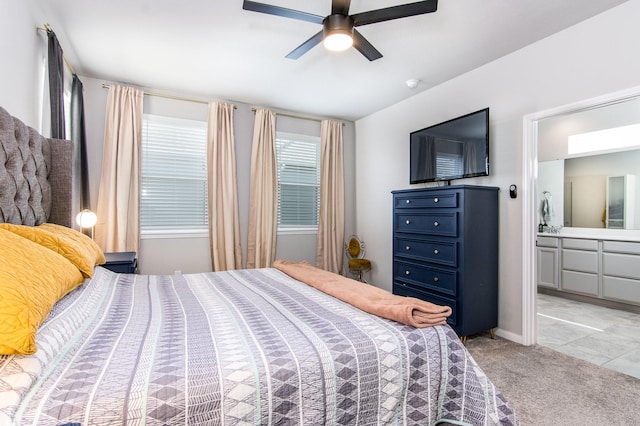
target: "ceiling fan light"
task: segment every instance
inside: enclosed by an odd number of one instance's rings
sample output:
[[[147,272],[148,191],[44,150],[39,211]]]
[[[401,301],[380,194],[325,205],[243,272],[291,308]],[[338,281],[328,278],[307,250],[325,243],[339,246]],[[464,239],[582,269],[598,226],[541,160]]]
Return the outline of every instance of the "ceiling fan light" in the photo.
[[[339,32],[335,32],[326,36],[323,43],[326,48],[332,51],[343,51],[349,49],[353,44],[353,39],[351,35]]]
[[[323,21],[323,43],[326,48],[333,51],[343,51],[350,48],[353,44],[353,31],[354,23],[352,18],[348,16],[337,14],[326,17]]]

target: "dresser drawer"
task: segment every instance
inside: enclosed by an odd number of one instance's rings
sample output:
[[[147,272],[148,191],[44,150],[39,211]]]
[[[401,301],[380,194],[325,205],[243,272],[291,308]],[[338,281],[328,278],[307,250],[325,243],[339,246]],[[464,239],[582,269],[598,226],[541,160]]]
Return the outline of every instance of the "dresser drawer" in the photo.
[[[590,273],[598,273],[598,252],[593,251],[569,250],[565,249],[562,252],[562,269]]]
[[[613,241],[603,241],[603,252],[614,252],[621,253],[636,254],[640,255],[640,243],[633,242]]]
[[[421,195],[410,194],[404,195],[397,195],[394,200],[396,210],[397,209],[428,208],[454,208],[458,207],[458,194],[455,192],[441,192],[437,194]]]
[[[395,224],[396,232],[424,234],[453,237],[457,237],[457,213],[416,213],[408,212],[406,213],[398,213],[394,216]]]
[[[403,258],[440,264],[455,267],[457,266],[457,242],[451,242],[423,239],[416,239],[405,237],[398,237],[394,239],[394,251],[395,255]]]
[[[598,295],[598,274],[593,274],[563,270],[562,273],[562,289],[579,293],[596,296]]]
[[[556,248],[559,246],[558,241],[560,239],[553,237],[543,237],[539,236],[536,241],[536,245],[539,247],[545,247]]]
[[[622,277],[640,280],[640,256],[612,253],[603,253],[603,275]]]
[[[598,247],[598,240],[581,239],[563,238],[563,248],[568,249],[586,250],[597,251]]]
[[[630,303],[640,305],[640,280],[635,280],[605,276],[603,279],[603,297],[620,301],[627,303]]]
[[[457,325],[457,304],[455,300],[449,298],[437,296],[432,293],[425,291],[407,284],[395,282],[393,288],[393,294],[417,298],[442,306],[447,306],[451,307],[452,311],[451,315],[447,319],[447,323],[453,326]]]
[[[414,264],[409,262],[400,261],[396,260],[394,267],[394,281],[407,283],[418,287],[422,287],[426,290],[431,290],[447,294],[452,296],[456,296],[457,290],[457,273],[453,270],[447,270]]]

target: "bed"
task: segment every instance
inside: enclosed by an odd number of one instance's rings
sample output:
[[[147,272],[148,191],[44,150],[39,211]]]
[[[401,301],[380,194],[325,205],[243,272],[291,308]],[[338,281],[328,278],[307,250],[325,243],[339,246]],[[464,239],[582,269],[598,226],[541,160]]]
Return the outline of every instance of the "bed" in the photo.
[[[69,228],[66,212],[59,216],[35,205],[18,211],[40,212],[3,217],[0,229],[0,348],[9,353],[0,356],[0,424],[69,425],[145,424],[232,425],[312,425],[341,424],[350,425],[399,424],[518,425],[514,411],[464,348],[454,331],[447,325],[416,327],[367,312],[275,268],[167,276],[116,274],[101,267],[101,252],[90,238]],[[16,339],[6,330],[28,310],[29,332]],[[16,125],[16,120],[0,107],[0,126]],[[7,159],[7,139],[18,133],[0,129],[0,137]],[[18,301],[2,304],[12,294],[20,294]],[[6,170],[0,170],[0,182],[6,182]],[[49,218],[62,217],[56,225]],[[5,204],[0,209],[16,212]],[[13,196],[14,200],[35,197]]]

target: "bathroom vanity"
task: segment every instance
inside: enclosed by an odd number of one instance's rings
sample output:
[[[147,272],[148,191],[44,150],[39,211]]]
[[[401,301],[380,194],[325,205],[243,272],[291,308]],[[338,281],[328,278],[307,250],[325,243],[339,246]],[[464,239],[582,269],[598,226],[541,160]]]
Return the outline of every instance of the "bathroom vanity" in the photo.
[[[634,233],[609,233],[590,230],[563,229],[559,234],[537,233],[537,279],[538,291],[549,294],[580,296],[580,300],[601,304],[607,306],[624,308],[636,307],[640,308],[640,237]]]

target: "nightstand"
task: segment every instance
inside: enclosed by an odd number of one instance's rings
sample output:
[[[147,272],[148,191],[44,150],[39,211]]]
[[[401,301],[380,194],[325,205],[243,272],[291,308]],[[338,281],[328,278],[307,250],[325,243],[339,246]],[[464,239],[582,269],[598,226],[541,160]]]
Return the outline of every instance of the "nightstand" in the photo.
[[[135,274],[137,270],[137,263],[136,252],[130,251],[132,252],[108,252],[104,253],[106,259],[106,263],[101,266],[114,272],[120,273],[124,273]]]

